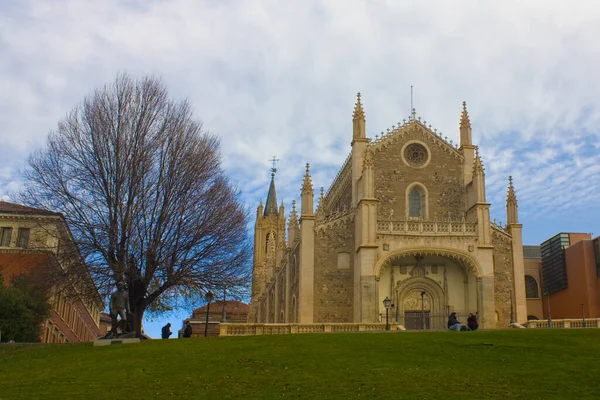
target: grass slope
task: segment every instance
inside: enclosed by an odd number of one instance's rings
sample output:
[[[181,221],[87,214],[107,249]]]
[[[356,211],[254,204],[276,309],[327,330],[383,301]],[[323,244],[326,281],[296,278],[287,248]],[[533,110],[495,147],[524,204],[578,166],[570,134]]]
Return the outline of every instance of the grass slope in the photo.
[[[333,398],[366,398],[443,399],[486,398],[569,399],[598,398],[600,392],[599,373],[600,330],[508,330],[504,331],[293,335],[148,341],[137,345],[117,345],[93,348],[91,344],[42,345],[0,345],[0,399],[132,399],[206,398],[210,399]]]

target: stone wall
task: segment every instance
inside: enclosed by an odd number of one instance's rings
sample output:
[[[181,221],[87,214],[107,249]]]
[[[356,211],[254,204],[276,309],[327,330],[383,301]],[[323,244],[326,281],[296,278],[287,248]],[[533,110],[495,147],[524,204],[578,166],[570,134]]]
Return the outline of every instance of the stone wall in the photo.
[[[350,218],[343,219],[339,223],[329,224],[326,228],[316,229],[315,238],[315,323],[330,322],[352,322],[353,316],[353,276],[354,242],[354,221]]]
[[[493,255],[494,261],[494,278],[495,300],[495,306],[498,319],[496,327],[499,328],[508,327],[510,320],[510,306],[511,302],[510,293],[514,286],[513,266],[512,257],[512,246],[510,237],[494,228],[492,231],[492,243],[494,247]]]
[[[298,311],[299,289],[299,261],[300,245],[297,245],[291,250],[287,265],[287,268],[290,268],[290,299],[288,303],[288,317],[289,321],[294,322],[298,322]]]
[[[375,147],[374,161],[375,183],[376,197],[381,201],[378,205],[378,219],[383,220],[389,219],[391,213],[394,219],[403,219],[407,213],[405,206],[405,195],[407,187],[414,182],[420,182],[427,188],[428,197],[429,218],[461,218],[464,214],[464,189],[462,184],[463,168],[460,156],[452,149],[438,138],[428,132],[420,124],[411,127],[398,139]],[[430,162],[424,168],[416,168],[408,166],[402,159],[402,147],[409,140],[417,140],[425,144],[430,154]]]

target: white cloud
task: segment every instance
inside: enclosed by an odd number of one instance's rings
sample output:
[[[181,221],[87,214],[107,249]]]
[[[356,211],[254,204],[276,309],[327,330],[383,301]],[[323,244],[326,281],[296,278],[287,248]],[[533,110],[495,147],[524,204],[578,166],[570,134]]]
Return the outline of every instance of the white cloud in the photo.
[[[291,199],[298,198],[306,161],[311,163],[314,187],[328,187],[348,153],[351,136],[351,116],[357,90],[363,92],[368,134],[372,137],[409,115],[409,86],[414,84],[417,113],[456,142],[462,101],[467,100],[475,142],[481,146],[493,215],[503,220],[507,175],[514,175],[526,241],[536,243],[556,232],[534,230],[544,220],[581,220],[581,230],[592,230],[592,218],[581,218],[582,214],[599,217],[600,182],[597,175],[600,116],[597,95],[600,91],[600,54],[595,43],[600,33],[600,6],[592,2],[529,1],[506,3],[471,1],[454,2],[338,1],[151,1],[116,1],[89,2],[68,0],[45,2],[13,2],[0,7],[0,119],[2,123],[0,155],[5,161],[0,180],[0,196],[17,187],[19,180],[17,173],[31,150],[43,145],[46,134],[74,106],[93,90],[123,70],[136,74],[160,74],[175,98],[188,97],[207,128],[222,137],[224,164],[239,185],[251,210],[265,197],[270,177],[268,160],[275,153],[281,160],[277,177],[279,198],[285,200],[288,211]]]

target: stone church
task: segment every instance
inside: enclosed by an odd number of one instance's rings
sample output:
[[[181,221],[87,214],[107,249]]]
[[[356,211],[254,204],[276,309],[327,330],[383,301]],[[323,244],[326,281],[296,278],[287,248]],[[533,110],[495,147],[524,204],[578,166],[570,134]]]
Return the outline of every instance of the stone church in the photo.
[[[522,234],[522,226],[518,221],[518,206],[510,176],[506,204],[506,224],[502,226],[490,220],[490,203],[486,201],[485,172],[478,148],[473,142],[470,120],[464,102],[460,123],[460,144],[454,144],[417,116],[413,108],[411,116],[374,140],[366,137],[364,112],[359,92],[353,115],[353,131],[349,155],[326,192],[321,188],[316,211],[309,163],[302,182],[299,215],[294,201],[287,220],[283,203],[278,207],[276,193],[274,167],[266,201],[258,206],[255,229],[252,295],[249,322],[266,323],[362,323],[385,322],[386,312],[391,324],[403,325],[408,329],[445,329],[448,313],[455,312],[464,324],[468,313],[477,313],[481,328],[507,327],[513,316],[516,322],[527,321]],[[383,300],[391,299],[391,307],[385,309]]]

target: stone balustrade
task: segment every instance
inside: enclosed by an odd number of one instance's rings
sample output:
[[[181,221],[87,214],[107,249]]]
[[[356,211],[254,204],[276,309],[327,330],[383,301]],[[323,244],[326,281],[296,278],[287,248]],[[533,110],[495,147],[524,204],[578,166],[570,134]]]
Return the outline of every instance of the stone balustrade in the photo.
[[[419,220],[403,220],[401,221],[382,221],[377,223],[377,233],[382,234],[396,234],[409,235],[432,236],[477,236],[477,223],[461,221],[441,221]]]
[[[381,331],[385,330],[385,323],[335,323],[313,324],[287,324],[283,323],[263,324],[248,324],[226,323],[220,323],[220,336],[235,336],[258,335],[293,334],[312,333],[324,333],[347,332],[368,332]]]
[[[532,320],[525,323],[522,325],[528,328],[600,328],[600,318],[583,319],[579,318],[580,319],[562,319],[552,320],[550,325],[548,320]]]

